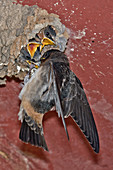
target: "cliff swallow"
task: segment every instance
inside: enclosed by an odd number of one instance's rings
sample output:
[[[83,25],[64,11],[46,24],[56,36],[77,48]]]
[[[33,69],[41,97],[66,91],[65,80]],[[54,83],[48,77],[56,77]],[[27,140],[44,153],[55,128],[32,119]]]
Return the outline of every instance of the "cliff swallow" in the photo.
[[[68,139],[69,137],[66,125],[65,120],[70,115],[72,118],[79,127],[83,133],[86,137],[94,151],[97,153],[99,152],[99,139],[97,130],[91,109],[86,96],[82,85],[80,81],[74,73],[70,69],[69,62],[66,55],[62,52],[56,49],[52,49],[45,52],[37,62],[41,62],[39,67],[30,79],[25,85],[21,91],[19,97],[21,101],[19,116],[19,120],[21,120],[22,124],[20,131],[19,138],[23,141],[27,143],[31,143],[33,145],[41,147],[45,150],[49,151],[46,142],[44,136],[42,123],[44,114],[51,110],[54,106],[55,107],[59,117],[61,117]],[[43,38],[41,42],[43,44]]]

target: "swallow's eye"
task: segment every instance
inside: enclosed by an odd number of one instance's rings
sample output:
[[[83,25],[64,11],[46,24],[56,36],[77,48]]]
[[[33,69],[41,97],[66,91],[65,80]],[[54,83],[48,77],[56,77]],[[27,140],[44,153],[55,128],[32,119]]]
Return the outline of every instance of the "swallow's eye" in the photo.
[[[53,39],[50,33],[51,32],[45,31],[45,36],[51,40],[53,41]]]
[[[51,35],[50,34],[49,32],[45,32],[47,33],[45,34],[47,37]]]

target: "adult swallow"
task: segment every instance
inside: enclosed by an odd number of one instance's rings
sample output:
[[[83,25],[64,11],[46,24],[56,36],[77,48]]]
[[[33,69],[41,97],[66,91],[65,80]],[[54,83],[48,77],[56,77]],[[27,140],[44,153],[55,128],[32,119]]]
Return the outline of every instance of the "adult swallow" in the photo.
[[[30,79],[25,85],[21,91],[19,96],[21,103],[19,115],[19,119],[21,120],[22,124],[20,131],[19,138],[23,141],[27,143],[31,143],[33,145],[38,146],[43,148],[43,149],[48,151],[48,149],[44,136],[42,123],[44,114],[51,110],[54,106],[55,107],[59,117],[61,117],[68,139],[69,137],[66,125],[65,120],[70,115],[72,118],[79,127],[83,133],[86,137],[94,151],[97,153],[99,152],[99,139],[97,130],[91,109],[82,85],[80,81],[74,73],[70,69],[69,62],[66,55],[62,52],[55,49],[46,51],[40,59],[41,64]],[[43,38],[41,42],[43,44]]]

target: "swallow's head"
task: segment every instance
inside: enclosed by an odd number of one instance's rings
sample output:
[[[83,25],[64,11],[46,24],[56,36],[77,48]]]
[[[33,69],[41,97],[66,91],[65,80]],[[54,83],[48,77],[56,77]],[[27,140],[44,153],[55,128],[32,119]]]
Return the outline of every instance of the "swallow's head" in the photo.
[[[56,38],[56,33],[52,26],[48,25],[48,26],[44,28],[37,34],[35,35],[37,36],[41,39],[41,43],[42,43],[40,51],[42,52],[42,49],[45,48],[47,49],[51,47],[49,46],[52,46],[52,48],[56,47],[55,36]]]
[[[65,50],[66,42],[67,44],[67,40],[68,36],[67,36],[66,32],[64,37],[64,31],[65,29],[60,30],[55,27],[51,25],[48,25],[48,26],[40,30],[40,32],[38,34],[39,38],[40,36],[41,42],[43,45],[41,47],[41,52],[45,52],[51,49],[57,49],[63,52]],[[65,37],[66,35],[67,37]]]

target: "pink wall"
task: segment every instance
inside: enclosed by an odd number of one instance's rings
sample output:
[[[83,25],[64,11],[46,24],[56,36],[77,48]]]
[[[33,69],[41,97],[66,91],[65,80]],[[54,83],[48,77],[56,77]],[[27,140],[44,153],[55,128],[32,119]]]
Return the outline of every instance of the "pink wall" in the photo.
[[[66,54],[69,56],[72,69],[82,82],[91,106],[96,123],[100,139],[100,152],[97,156],[92,150],[82,134],[78,128],[69,117],[66,122],[70,137],[70,141],[68,142],[67,138],[60,119],[55,112],[51,112],[45,115],[43,125],[44,123],[44,128],[45,138],[50,152],[48,153],[39,148],[24,144],[20,141],[18,137],[21,124],[17,119],[17,115],[19,110],[19,102],[18,95],[20,91],[20,87],[19,83],[12,80],[8,80],[6,87],[0,88],[0,164],[1,170],[14,170],[18,169],[25,170],[64,170],[80,170],[84,169],[109,170],[113,169],[113,93],[113,39],[113,0],[103,0],[101,1],[97,0],[93,1],[89,0],[48,0],[44,1],[40,0],[22,0],[23,4],[33,5],[37,4],[41,8],[45,9],[49,12],[55,13],[59,15],[62,21],[70,31],[70,39],[67,47]],[[78,30],[83,30],[86,34],[80,39],[73,38],[78,34]],[[2,154],[6,151],[7,155]]]

